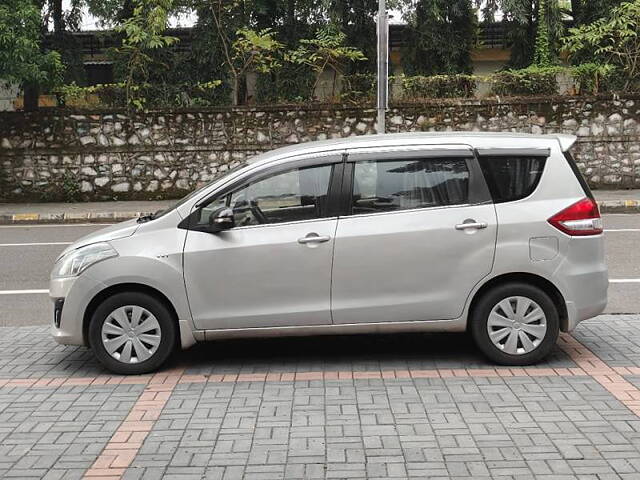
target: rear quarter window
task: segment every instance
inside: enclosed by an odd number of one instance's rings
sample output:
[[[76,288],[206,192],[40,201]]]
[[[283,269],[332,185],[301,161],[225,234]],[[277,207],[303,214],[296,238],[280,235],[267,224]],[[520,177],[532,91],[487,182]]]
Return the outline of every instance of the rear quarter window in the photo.
[[[577,179],[581,186],[586,196],[591,199],[595,199],[588,184],[584,177],[581,173],[574,159],[572,154],[569,152],[564,152],[564,156]]]
[[[529,196],[536,188],[542,175],[547,158],[543,156],[517,156],[502,155],[498,156],[483,156],[479,157],[480,166],[492,196],[495,203],[503,203],[518,200]]]

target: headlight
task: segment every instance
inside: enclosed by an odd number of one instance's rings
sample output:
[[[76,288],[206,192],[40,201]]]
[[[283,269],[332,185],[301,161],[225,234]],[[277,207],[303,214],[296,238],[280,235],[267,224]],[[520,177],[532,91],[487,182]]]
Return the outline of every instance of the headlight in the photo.
[[[81,247],[68,253],[59,259],[56,263],[51,274],[51,278],[69,277],[76,276],[92,265],[106,259],[118,256],[118,253],[107,243],[101,242]]]

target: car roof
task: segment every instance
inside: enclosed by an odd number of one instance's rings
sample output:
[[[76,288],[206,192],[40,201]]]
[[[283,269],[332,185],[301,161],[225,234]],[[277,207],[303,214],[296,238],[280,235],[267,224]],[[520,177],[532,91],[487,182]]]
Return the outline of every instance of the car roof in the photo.
[[[549,148],[553,145],[559,145],[563,151],[568,150],[576,140],[576,136],[563,134],[547,135],[539,135],[505,132],[415,132],[411,133],[401,133],[353,136],[328,140],[306,142],[279,148],[256,156],[248,161],[250,165],[255,165],[307,154],[338,152],[342,150],[356,148],[399,147],[413,145],[466,145],[477,149],[514,148],[520,149],[529,148]]]

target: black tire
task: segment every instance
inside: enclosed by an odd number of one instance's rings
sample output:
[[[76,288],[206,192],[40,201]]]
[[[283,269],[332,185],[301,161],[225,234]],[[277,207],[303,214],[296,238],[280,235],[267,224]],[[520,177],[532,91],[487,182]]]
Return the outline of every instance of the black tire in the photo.
[[[536,286],[526,283],[514,282],[497,286],[484,293],[475,305],[470,317],[470,330],[476,344],[485,356],[494,362],[502,365],[521,366],[534,364],[540,361],[550,353],[556,343],[559,333],[559,317],[558,310],[548,294]],[[528,298],[537,303],[545,314],[547,327],[546,334],[535,349],[529,352],[520,354],[510,354],[503,351],[490,340],[487,324],[492,309],[501,301],[507,298],[519,296]]]
[[[124,292],[115,294],[105,300],[97,307],[92,316],[89,327],[89,342],[98,360],[110,371],[117,374],[130,375],[147,373],[157,370],[169,357],[174,351],[177,340],[177,333],[176,322],[172,313],[160,300],[148,294],[139,292]],[[161,329],[160,343],[150,358],[137,363],[124,363],[111,356],[102,343],[102,328],[111,313],[121,307],[130,305],[142,307],[154,315]]]

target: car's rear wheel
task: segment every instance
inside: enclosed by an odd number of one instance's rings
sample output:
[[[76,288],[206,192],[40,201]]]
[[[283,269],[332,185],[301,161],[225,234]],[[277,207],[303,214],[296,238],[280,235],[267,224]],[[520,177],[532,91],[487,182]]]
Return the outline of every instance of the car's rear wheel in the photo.
[[[176,328],[172,313],[160,300],[148,294],[135,292],[122,292],[109,297],[98,306],[93,314],[89,327],[89,340],[97,358],[110,371],[120,374],[139,374],[154,371],[164,363],[174,350],[176,343]]]
[[[509,283],[495,287],[484,293],[475,306],[470,316],[470,329],[477,346],[491,360],[500,364],[518,366],[533,364],[543,359],[553,349],[559,334],[559,319],[558,310],[548,294],[536,286],[524,283]]]

